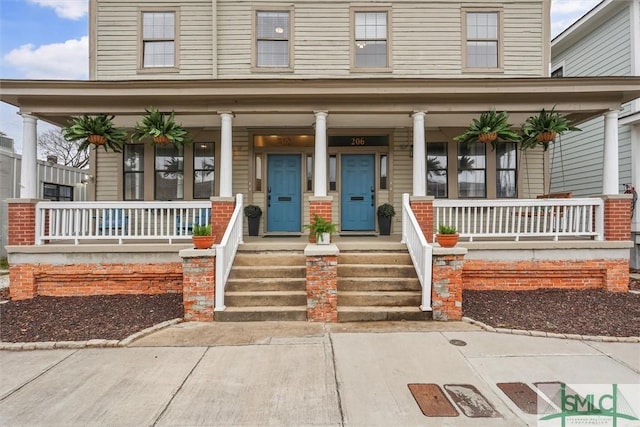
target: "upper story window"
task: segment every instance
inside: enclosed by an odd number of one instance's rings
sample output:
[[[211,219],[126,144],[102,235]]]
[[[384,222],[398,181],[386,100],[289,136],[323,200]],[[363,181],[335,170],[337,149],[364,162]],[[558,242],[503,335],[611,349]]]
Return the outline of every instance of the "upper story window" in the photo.
[[[388,11],[357,11],[353,13],[354,29],[354,43],[353,47],[354,51],[353,60],[354,68],[359,69],[387,69],[389,66],[389,45],[388,36],[389,34]]]
[[[142,12],[142,69],[157,68],[169,68],[176,67],[176,12],[172,11],[165,12]]]
[[[256,67],[273,68],[290,68],[290,11],[258,11],[256,14],[256,54],[255,63]]]
[[[550,77],[551,76],[553,78],[560,78],[564,77],[564,67],[562,66],[560,66],[552,70]]]
[[[464,28],[465,42],[464,69],[496,70],[502,68],[500,56],[501,46],[501,27],[500,23],[501,17],[501,13],[497,11],[466,11]]]

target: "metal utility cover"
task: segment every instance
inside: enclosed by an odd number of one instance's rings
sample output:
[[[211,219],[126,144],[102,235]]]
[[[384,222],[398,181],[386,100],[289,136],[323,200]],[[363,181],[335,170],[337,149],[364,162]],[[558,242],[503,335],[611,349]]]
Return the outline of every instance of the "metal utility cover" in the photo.
[[[437,384],[408,384],[408,387],[421,410],[424,415],[428,417],[456,417],[460,415],[449,401],[441,389]]]
[[[495,418],[500,416],[499,414],[482,394],[477,389],[475,386],[467,384],[447,384],[443,386],[451,398],[454,402],[467,417],[474,418]]]
[[[529,414],[537,414],[537,409],[538,397],[537,393],[526,384],[521,382],[514,382],[510,383],[497,383],[497,385],[518,407],[522,411]]]

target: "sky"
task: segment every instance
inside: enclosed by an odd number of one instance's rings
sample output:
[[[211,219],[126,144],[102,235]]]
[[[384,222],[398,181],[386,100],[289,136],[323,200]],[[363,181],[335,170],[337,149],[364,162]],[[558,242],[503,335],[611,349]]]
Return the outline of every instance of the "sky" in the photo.
[[[60,79],[83,80],[88,78],[88,0],[0,0],[0,78],[11,79]],[[558,34],[599,3],[602,0],[552,0],[552,37]],[[22,118],[16,114],[17,109],[4,103],[0,103],[0,130],[15,140],[16,151],[21,152],[22,130]],[[39,120],[38,125],[38,134],[53,128]]]

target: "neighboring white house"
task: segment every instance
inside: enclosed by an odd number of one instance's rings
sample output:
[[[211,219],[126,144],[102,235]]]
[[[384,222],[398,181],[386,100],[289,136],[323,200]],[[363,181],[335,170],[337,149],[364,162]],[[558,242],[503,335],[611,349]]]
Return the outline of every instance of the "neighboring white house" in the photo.
[[[640,76],[640,0],[604,0],[569,28],[552,40],[551,50],[552,54],[551,76],[558,77]],[[599,117],[579,125],[583,132],[574,132],[564,136],[551,152],[551,191],[572,191],[575,196],[591,196],[603,193],[604,117]],[[624,191],[623,184],[631,184],[640,190],[640,99],[625,104],[619,114],[619,137],[618,168],[620,192]],[[640,208],[636,205],[632,223],[633,240],[636,244],[631,256],[631,266],[640,269]]]
[[[47,161],[39,160],[37,166],[37,184],[38,198],[51,200],[68,201],[82,201],[86,200],[87,187],[86,180],[88,170],[81,170],[61,165],[55,163],[55,159],[51,158]],[[8,215],[6,199],[20,198],[21,155],[15,153],[12,139],[0,136],[0,257],[7,257],[5,247],[7,240]]]

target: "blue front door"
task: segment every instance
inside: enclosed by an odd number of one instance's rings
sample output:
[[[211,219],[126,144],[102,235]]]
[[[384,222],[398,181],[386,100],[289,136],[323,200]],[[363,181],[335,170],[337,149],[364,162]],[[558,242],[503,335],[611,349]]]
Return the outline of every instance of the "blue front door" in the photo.
[[[269,155],[267,165],[267,232],[301,232],[301,159],[300,155]]]
[[[375,186],[374,155],[350,155],[344,154],[341,158],[341,231],[371,231],[375,229]]]

